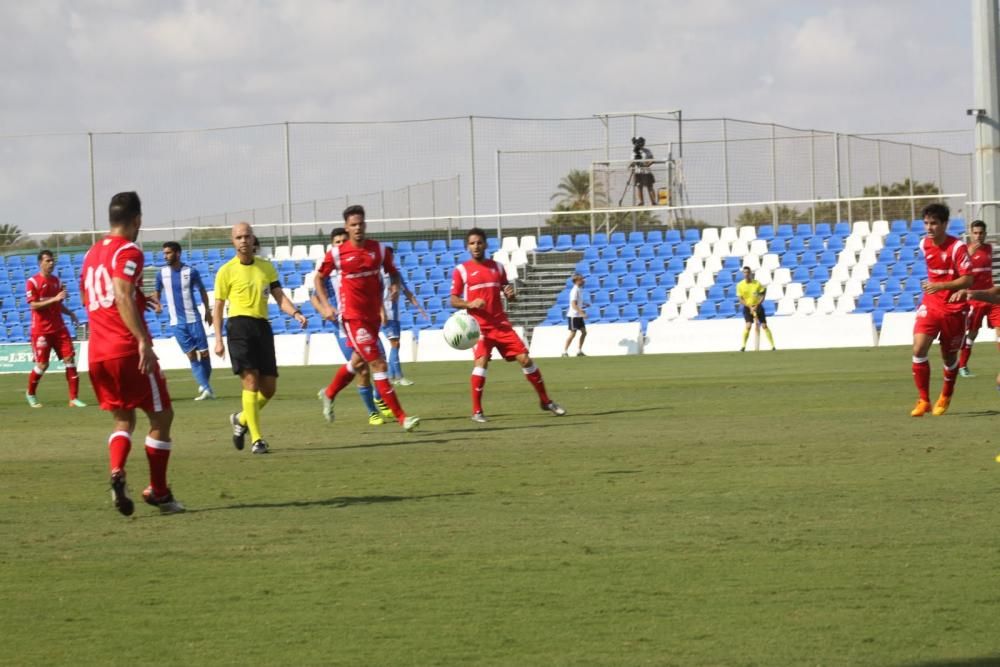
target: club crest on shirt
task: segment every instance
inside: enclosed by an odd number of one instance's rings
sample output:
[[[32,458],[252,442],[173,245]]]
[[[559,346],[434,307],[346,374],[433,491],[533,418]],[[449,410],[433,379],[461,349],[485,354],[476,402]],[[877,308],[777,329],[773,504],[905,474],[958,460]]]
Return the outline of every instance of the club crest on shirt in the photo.
[[[356,335],[357,342],[361,344],[371,343],[373,339],[371,333],[367,329],[362,327],[357,330]]]
[[[43,348],[48,346],[48,342],[46,336],[39,336],[36,340],[36,347]]]
[[[918,318],[927,317],[927,308],[925,304],[921,304],[916,312],[916,317]]]

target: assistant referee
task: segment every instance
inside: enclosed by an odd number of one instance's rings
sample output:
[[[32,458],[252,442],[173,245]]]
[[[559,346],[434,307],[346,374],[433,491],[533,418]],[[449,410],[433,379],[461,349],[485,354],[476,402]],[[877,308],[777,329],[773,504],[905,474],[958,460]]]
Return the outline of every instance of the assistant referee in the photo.
[[[277,368],[273,333],[268,317],[268,294],[273,297],[282,311],[293,317],[304,327],[307,321],[304,315],[284,294],[275,268],[269,261],[256,257],[254,253],[255,236],[250,224],[242,222],[233,226],[231,236],[237,255],[219,268],[215,280],[215,301],[213,322],[215,333],[215,354],[221,358],[225,353],[222,332],[222,326],[225,304],[229,303],[226,329],[233,372],[242,378],[242,411],[231,415],[230,420],[233,430],[233,444],[239,451],[244,448],[245,435],[249,430],[254,455],[269,453],[269,446],[260,433],[259,413],[275,393],[278,373]]]

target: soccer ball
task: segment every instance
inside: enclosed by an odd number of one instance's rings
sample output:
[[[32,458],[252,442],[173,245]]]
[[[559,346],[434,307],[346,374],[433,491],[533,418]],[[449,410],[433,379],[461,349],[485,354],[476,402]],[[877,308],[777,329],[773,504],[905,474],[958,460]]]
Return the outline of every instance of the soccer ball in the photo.
[[[444,339],[450,347],[460,350],[468,350],[476,344],[480,336],[480,329],[477,321],[465,311],[457,311],[450,316],[444,324],[443,333]]]

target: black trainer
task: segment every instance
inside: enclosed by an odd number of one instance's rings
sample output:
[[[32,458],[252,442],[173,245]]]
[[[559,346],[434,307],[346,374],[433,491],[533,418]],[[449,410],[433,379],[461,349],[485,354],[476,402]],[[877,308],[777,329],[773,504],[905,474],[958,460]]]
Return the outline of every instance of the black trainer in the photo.
[[[129,516],[133,514],[134,510],[134,504],[128,495],[126,481],[125,471],[120,469],[113,472],[110,480],[113,503],[116,509],[124,516]]]
[[[269,445],[264,439],[260,439],[255,441],[252,447],[252,454],[269,454]]]
[[[233,413],[229,418],[233,433],[233,446],[238,450],[243,450],[245,446],[245,438],[248,428],[239,423],[239,413]]]

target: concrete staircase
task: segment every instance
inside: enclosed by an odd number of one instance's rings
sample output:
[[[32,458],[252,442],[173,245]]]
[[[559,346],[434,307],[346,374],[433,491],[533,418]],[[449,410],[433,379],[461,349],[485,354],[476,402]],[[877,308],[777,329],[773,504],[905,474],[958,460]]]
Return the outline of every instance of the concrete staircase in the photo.
[[[567,279],[573,274],[576,263],[582,258],[583,252],[569,251],[561,252],[534,253],[529,256],[529,264],[524,267],[524,275],[516,281],[517,299],[508,304],[507,312],[513,325],[525,327],[526,340],[530,340],[533,329],[544,320],[550,307],[554,305],[559,294],[565,287]]]

